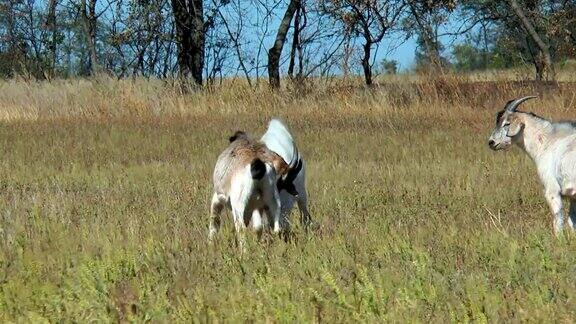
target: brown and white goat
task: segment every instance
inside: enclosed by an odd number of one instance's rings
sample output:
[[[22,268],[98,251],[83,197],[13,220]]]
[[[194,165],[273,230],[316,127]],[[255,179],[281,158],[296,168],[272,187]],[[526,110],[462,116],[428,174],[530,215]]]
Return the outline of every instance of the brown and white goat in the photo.
[[[268,226],[273,221],[273,231],[277,233],[286,228],[285,221],[281,219],[280,204],[280,198],[277,186],[278,180],[288,173],[289,166],[279,155],[271,151],[261,142],[253,139],[243,132],[237,131],[230,139],[230,144],[219,156],[215,167],[213,177],[214,191],[211,203],[211,216],[209,228],[209,239],[211,240],[218,231],[221,223],[220,214],[226,205],[231,209],[238,243],[242,249],[243,242],[243,230],[252,222],[252,227],[261,235],[264,225]]]

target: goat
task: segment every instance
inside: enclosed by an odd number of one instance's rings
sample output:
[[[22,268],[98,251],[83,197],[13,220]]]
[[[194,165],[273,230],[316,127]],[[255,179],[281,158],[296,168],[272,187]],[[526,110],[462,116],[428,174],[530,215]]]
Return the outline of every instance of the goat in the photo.
[[[289,165],[290,169],[285,179],[279,179],[278,188],[280,192],[281,208],[282,219],[286,219],[296,201],[298,205],[300,213],[300,222],[306,230],[312,222],[312,220],[307,206],[308,202],[308,197],[305,185],[305,164],[295,144],[293,137],[284,123],[277,119],[272,119],[269,123],[268,128],[261,140],[270,150],[276,153],[284,159]]]
[[[517,107],[526,100],[536,98],[535,96],[528,96],[509,101],[503,110],[498,112],[495,126],[487,143],[492,150],[503,150],[508,148],[513,144],[520,146],[532,159],[536,165],[539,177],[543,185],[545,197],[554,217],[553,224],[555,235],[560,235],[564,225],[564,218],[562,198],[568,198],[570,203],[568,224],[572,229],[576,229],[576,123],[568,122],[553,122],[530,113],[517,111]]]
[[[251,219],[253,228],[258,232],[258,236],[261,236],[263,229],[262,217],[267,215],[268,223],[271,215],[274,223],[274,233],[286,227],[281,219],[280,206],[280,200],[277,185],[279,178],[286,175],[289,170],[288,164],[277,154],[269,150],[263,143],[254,140],[242,131],[238,131],[231,137],[229,145],[219,156],[216,163],[213,175],[214,190],[211,202],[211,215],[209,227],[209,240],[211,241],[220,228],[220,215],[225,205],[231,209],[238,243],[241,248],[243,247],[243,229],[248,226]]]

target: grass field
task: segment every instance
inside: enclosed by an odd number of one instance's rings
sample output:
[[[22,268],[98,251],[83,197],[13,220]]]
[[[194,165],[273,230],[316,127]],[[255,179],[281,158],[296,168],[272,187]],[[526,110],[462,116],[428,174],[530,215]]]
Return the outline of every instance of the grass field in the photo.
[[[524,108],[555,119],[576,118],[575,84],[546,87],[511,82],[471,83],[463,79],[430,80],[419,84],[392,83],[371,91],[350,87],[336,86],[303,94],[287,91],[277,94],[231,86],[199,94],[179,95],[160,81],[103,81],[58,81],[51,83],[2,82],[0,91],[0,322],[143,322],[336,322],[365,321],[426,322],[547,321],[572,322],[576,317],[576,236],[566,235],[558,240],[552,235],[551,220],[532,162],[518,149],[495,153],[485,145],[497,111],[512,96],[540,93],[541,99],[527,103]],[[295,223],[295,238],[287,244],[279,240],[260,244],[249,234],[248,253],[240,258],[234,245],[230,215],[226,214],[218,244],[208,247],[206,238],[213,163],[234,130],[241,129],[260,135],[271,116],[281,116],[289,125],[307,162],[311,214],[321,227],[316,233],[306,234]]]

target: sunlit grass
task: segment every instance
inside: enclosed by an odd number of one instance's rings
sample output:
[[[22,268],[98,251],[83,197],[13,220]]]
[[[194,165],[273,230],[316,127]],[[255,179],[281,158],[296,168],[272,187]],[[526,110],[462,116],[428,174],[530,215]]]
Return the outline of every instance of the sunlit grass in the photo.
[[[467,78],[453,77],[414,84],[407,80],[370,90],[336,84],[316,90],[287,90],[275,95],[263,87],[254,91],[236,83],[211,91],[181,95],[164,81],[58,81],[51,83],[0,82],[0,188],[0,321],[32,322],[93,321],[301,322],[400,321],[570,321],[576,317],[575,237],[553,238],[549,214],[531,161],[517,149],[496,153],[489,151],[485,143],[497,109],[512,96],[539,93],[541,99],[526,104],[526,109],[558,119],[574,117],[573,84],[550,88],[504,82],[491,85],[470,83]],[[260,135],[271,116],[281,116],[288,123],[307,162],[311,212],[321,229],[307,236],[296,224],[292,243],[249,241],[248,254],[238,257],[228,214],[216,247],[209,247],[206,240],[212,167],[228,136],[239,128]]]

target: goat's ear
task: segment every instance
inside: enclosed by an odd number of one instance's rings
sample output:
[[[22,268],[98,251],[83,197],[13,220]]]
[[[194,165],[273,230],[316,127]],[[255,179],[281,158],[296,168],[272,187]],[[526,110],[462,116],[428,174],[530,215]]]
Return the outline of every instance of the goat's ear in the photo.
[[[301,170],[303,165],[302,164],[302,160],[300,159],[298,159],[297,163],[293,168],[289,170],[286,176],[286,181],[292,183],[295,179]]]
[[[293,183],[286,183],[284,189],[291,195],[297,198],[298,197],[298,193]]]
[[[507,132],[507,136],[509,137],[513,137],[517,135],[521,132],[524,127],[524,123],[520,120],[517,118],[513,118],[510,123],[509,128]]]
[[[298,198],[298,192],[294,184],[294,181],[297,176],[302,168],[302,160],[299,159],[295,167],[289,170],[286,175],[279,178],[277,182],[277,186],[279,191],[285,190],[291,195]]]
[[[230,137],[229,138],[229,142],[231,143],[235,141],[237,139],[241,138],[246,137],[246,133],[242,131],[237,131]]]
[[[298,197],[298,193],[293,183],[291,182],[287,182],[281,178],[277,180],[277,187],[279,191],[285,190],[291,195],[297,198]]]

